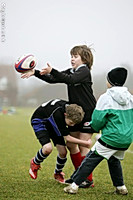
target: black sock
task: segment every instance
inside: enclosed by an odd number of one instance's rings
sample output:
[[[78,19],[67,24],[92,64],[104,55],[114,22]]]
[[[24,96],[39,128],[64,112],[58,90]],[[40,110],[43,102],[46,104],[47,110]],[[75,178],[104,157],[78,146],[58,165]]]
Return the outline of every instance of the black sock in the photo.
[[[61,158],[58,154],[56,164],[55,173],[63,172],[62,171],[62,170],[64,167],[67,160],[67,156],[66,158]]]
[[[44,159],[46,159],[48,155],[44,155],[42,151],[42,147],[37,153],[34,159],[34,163],[39,165],[42,161],[43,162]]]

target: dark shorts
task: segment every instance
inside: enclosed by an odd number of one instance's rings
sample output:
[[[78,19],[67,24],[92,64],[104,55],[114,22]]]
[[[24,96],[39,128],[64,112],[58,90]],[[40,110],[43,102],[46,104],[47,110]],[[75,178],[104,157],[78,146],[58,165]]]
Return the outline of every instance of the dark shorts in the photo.
[[[66,146],[63,136],[57,136],[53,129],[51,128],[47,128],[47,127],[43,122],[43,121],[39,119],[40,120],[35,120],[33,119],[31,123],[32,126],[36,136],[42,146],[52,141],[55,147],[57,143],[58,144],[61,145]]]

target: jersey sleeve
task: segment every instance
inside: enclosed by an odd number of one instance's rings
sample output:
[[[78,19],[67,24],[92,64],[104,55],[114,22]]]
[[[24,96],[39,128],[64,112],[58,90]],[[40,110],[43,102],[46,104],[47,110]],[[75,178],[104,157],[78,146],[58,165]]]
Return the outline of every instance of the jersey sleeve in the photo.
[[[51,74],[44,75],[40,75],[40,71],[39,70],[35,70],[35,72],[34,76],[48,83],[54,83],[52,84],[57,83],[61,83],[58,79]]]
[[[67,84],[73,84],[80,83],[86,81],[86,78],[88,81],[89,76],[91,80],[90,71],[84,67],[82,67],[80,68],[76,71],[74,73],[70,73],[70,71],[68,74],[68,71],[61,72],[57,71],[59,70],[53,69],[52,68],[51,75],[53,75],[53,77],[55,77],[58,81],[63,82]]]
[[[90,123],[93,129],[97,131],[99,131],[106,125],[107,121],[108,111],[107,107],[109,107],[108,104],[109,106],[108,100],[107,100],[105,95],[102,95],[97,102],[96,108],[94,110],[92,116],[92,121]]]

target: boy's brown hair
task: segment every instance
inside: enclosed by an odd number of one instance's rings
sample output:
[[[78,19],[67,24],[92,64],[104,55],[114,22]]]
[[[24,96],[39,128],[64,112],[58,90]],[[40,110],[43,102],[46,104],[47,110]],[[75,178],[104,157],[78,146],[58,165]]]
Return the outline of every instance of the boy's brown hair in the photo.
[[[84,112],[81,106],[79,106],[76,104],[69,104],[71,105],[67,105],[66,108],[66,115],[67,113],[66,117],[71,120],[76,124],[78,124],[82,121],[84,116]]]
[[[80,46],[76,46],[71,49],[70,54],[73,55],[77,55],[77,54],[81,56],[81,59],[83,63],[87,65],[90,70],[93,64],[93,55],[91,49],[86,45],[78,45]]]

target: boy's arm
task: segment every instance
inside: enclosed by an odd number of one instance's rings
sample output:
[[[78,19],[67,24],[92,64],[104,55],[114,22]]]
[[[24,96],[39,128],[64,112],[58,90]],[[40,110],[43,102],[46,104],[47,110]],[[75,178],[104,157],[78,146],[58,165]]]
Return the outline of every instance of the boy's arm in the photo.
[[[105,95],[101,95],[101,96],[98,100],[96,106],[96,107],[93,112],[92,116],[92,120],[91,120],[90,124],[94,130],[99,131],[104,127],[107,122],[108,108],[107,110],[108,104],[108,100],[107,100]]]
[[[49,74],[45,75],[41,75],[39,70],[38,70],[33,69],[25,73],[21,74],[21,78],[23,79],[27,78],[26,79],[32,76],[34,76],[40,79],[49,83],[59,83],[59,82],[56,78]]]
[[[69,84],[74,84],[85,81],[86,79],[88,82],[89,75],[88,73],[89,71],[82,67],[81,68],[74,72],[75,73],[68,74],[63,72],[59,72],[59,71],[53,68],[50,74],[54,76],[52,77],[54,77],[61,81],[65,81],[63,82],[67,84],[71,83]]]
[[[47,62],[48,67],[43,69],[42,70],[42,71],[37,70],[33,69],[28,71],[28,72],[21,74],[21,78],[23,79],[28,78],[32,76],[34,76],[48,83],[65,83],[63,79],[59,79],[58,77],[54,76],[51,74],[50,73],[52,69],[52,68]],[[61,73],[65,72],[68,70],[60,72]]]
[[[91,147],[92,143],[91,139],[87,140],[87,141],[79,139],[76,138],[71,136],[72,135],[66,135],[68,136],[64,136],[65,140],[72,143],[77,144],[78,144],[84,147],[89,148]]]
[[[90,75],[90,82],[91,80],[91,75],[87,73],[90,73],[87,68],[83,67],[79,68],[78,70],[73,73],[69,74],[71,73],[68,73],[68,70],[60,72],[52,67],[47,63],[48,67],[43,69],[42,70],[40,73],[42,75],[51,74],[54,78],[60,82],[68,84],[69,83],[73,84],[81,82],[84,80],[84,82],[87,78],[87,82],[89,77]]]
[[[50,74],[42,75],[41,75],[39,70],[35,70],[34,76],[40,79],[49,83],[59,83],[59,81],[54,77]]]
[[[106,117],[106,112],[102,111],[102,112],[95,109],[93,112],[92,117],[92,121],[90,123],[91,127],[98,132],[105,126],[107,120]]]

